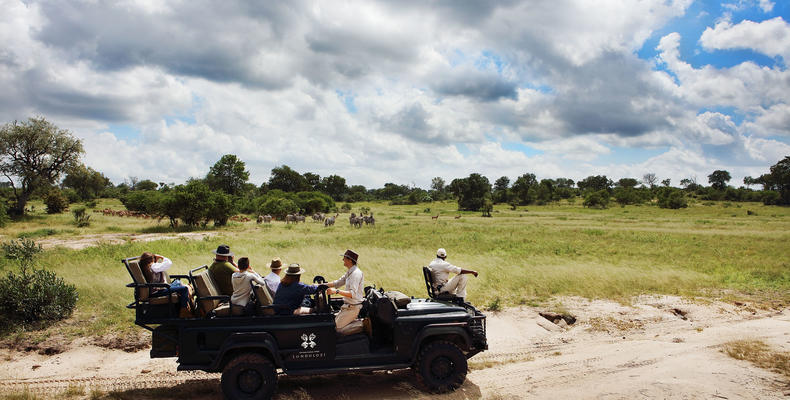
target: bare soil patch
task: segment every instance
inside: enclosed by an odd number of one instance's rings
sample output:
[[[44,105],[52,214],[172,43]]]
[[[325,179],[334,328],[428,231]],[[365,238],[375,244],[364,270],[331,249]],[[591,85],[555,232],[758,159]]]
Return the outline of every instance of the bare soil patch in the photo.
[[[630,307],[610,301],[573,298],[556,299],[576,321],[570,326],[564,318],[553,318],[557,324],[538,314],[549,310],[532,307],[512,308],[488,314],[487,329],[490,349],[470,359],[470,371],[464,385],[454,393],[438,396],[420,391],[410,370],[334,376],[299,377],[281,376],[277,399],[357,398],[362,399],[481,399],[563,398],[600,399],[667,398],[786,399],[790,394],[790,384],[787,376],[729,356],[724,350],[727,343],[744,339],[758,340],[781,354],[790,351],[790,309],[766,309],[715,301],[695,302],[669,296],[646,296],[637,298]],[[175,359],[149,359],[147,349],[131,352],[106,347],[125,347],[125,338],[116,338],[97,346],[97,340],[79,340],[63,353],[49,356],[31,352],[21,353],[15,350],[0,350],[0,393],[19,393],[25,390],[45,398],[75,387],[82,387],[86,396],[93,394],[94,398],[155,399],[181,398],[220,399],[219,375],[196,372],[177,372]]]
[[[103,243],[110,244],[120,244],[130,242],[145,242],[159,240],[184,238],[185,239],[200,239],[217,235],[217,232],[185,232],[181,233],[152,233],[148,234],[122,233],[112,233],[85,235],[76,237],[58,238],[45,238],[35,241],[45,249],[57,247],[63,247],[76,250],[98,245]]]

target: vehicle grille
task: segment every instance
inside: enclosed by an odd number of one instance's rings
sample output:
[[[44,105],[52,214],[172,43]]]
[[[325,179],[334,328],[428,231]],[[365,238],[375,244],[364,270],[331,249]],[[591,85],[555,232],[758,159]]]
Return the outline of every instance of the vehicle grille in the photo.
[[[472,334],[472,339],[474,346],[479,349],[484,350],[488,349],[487,343],[486,332],[486,323],[484,314],[472,317],[469,321],[469,326],[471,330]]]

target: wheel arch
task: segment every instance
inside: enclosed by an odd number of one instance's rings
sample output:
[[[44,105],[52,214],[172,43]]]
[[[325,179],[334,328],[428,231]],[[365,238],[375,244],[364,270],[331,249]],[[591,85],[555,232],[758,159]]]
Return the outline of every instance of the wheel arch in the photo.
[[[263,355],[271,360],[275,367],[282,368],[283,364],[282,360],[279,354],[276,341],[271,334],[263,332],[264,333],[235,333],[226,339],[219,351],[211,366],[211,370],[216,371],[221,371],[229,361],[240,354],[249,353],[257,353]]]
[[[411,362],[415,361],[421,348],[426,345],[436,341],[448,341],[455,344],[463,351],[468,351],[471,346],[471,339],[468,333],[463,326],[457,325],[450,326],[442,325],[427,325],[420,330],[414,340],[411,353]]]

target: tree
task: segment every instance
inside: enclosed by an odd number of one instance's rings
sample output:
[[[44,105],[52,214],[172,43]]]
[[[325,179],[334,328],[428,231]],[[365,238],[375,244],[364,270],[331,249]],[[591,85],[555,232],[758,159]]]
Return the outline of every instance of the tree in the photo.
[[[514,196],[517,198],[520,205],[525,205],[533,203],[536,195],[535,193],[537,184],[537,180],[534,174],[530,173],[526,173],[517,178],[513,184],[511,189]]]
[[[307,172],[302,175],[308,187],[308,190],[315,191],[323,191],[322,182],[320,175],[311,172]]]
[[[714,189],[719,190],[723,190],[727,187],[727,183],[731,178],[729,172],[725,170],[715,170],[712,174],[708,175],[709,182]]]
[[[321,183],[324,193],[328,194],[333,200],[337,201],[341,201],[348,189],[345,178],[337,175],[332,175],[322,178]]]
[[[594,191],[609,190],[614,183],[604,175],[600,175],[598,176],[590,176],[578,182],[577,185],[580,190],[584,192],[590,191]]]
[[[646,185],[650,188],[654,188],[656,183],[658,180],[655,173],[648,173],[643,175],[643,178],[642,183]]]
[[[271,170],[271,175],[268,184],[268,190],[278,189],[287,192],[298,192],[307,190],[307,183],[304,177],[296,171],[285,165],[280,167],[276,167]]]
[[[134,190],[139,191],[146,191],[155,190],[157,189],[159,185],[155,182],[152,181],[148,179],[144,179],[136,183],[134,187]]]
[[[787,156],[778,162],[770,168],[770,174],[769,176],[771,185],[779,192],[780,198],[778,204],[783,204],[787,205],[790,204],[790,156]]]
[[[684,208],[688,207],[687,201],[685,195],[683,191],[675,188],[666,187],[659,190],[658,195],[658,206],[661,208],[675,209]]]
[[[42,117],[38,118],[31,118],[24,122],[15,122],[5,125],[0,131],[0,171],[8,180],[12,186],[15,199],[15,204],[11,211],[15,214],[19,215],[23,214],[27,202],[35,190],[44,187],[55,184],[63,173],[76,167],[84,151],[81,141],[73,136],[70,131],[59,128]]]
[[[743,178],[743,182],[747,189],[749,189],[751,185],[757,184],[758,183],[756,179],[750,176],[746,176]]]
[[[637,179],[631,178],[622,178],[617,182],[617,186],[621,188],[627,189],[634,188],[638,183]]]
[[[472,173],[469,177],[458,180],[459,192],[458,201],[459,209],[463,210],[476,211],[482,208],[485,200],[490,198],[491,186],[487,178],[476,173]]]
[[[554,191],[554,181],[550,179],[542,179],[537,187],[535,191],[536,200],[539,205],[542,205],[555,200]]]
[[[585,194],[584,198],[583,207],[606,209],[608,206],[610,200],[610,196],[608,190],[604,189],[597,191],[589,191]]]
[[[444,191],[445,187],[445,182],[443,178],[439,177],[433,177],[431,181],[431,189],[440,192]]]
[[[510,181],[507,176],[502,176],[495,181],[494,185],[493,194],[493,198],[494,202],[499,203],[507,203],[509,196],[509,187]]]
[[[669,187],[671,184],[671,179],[668,178],[661,181],[661,182],[664,187]]]
[[[206,183],[211,190],[220,190],[230,195],[239,195],[243,192],[244,186],[249,178],[249,173],[245,168],[245,163],[232,154],[227,154],[222,156],[220,160],[213,165],[206,176]]]
[[[82,163],[68,172],[62,183],[62,187],[74,189],[82,200],[89,200],[95,198],[105,189],[112,186],[110,180],[101,173],[96,171],[89,167],[87,167]]]

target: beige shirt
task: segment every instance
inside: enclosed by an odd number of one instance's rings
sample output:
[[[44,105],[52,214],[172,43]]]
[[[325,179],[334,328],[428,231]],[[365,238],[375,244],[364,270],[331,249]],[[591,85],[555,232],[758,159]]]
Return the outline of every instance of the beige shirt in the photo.
[[[234,289],[231,298],[231,303],[240,306],[246,306],[250,298],[250,294],[252,290],[250,281],[254,281],[262,285],[266,285],[266,281],[256,272],[247,270],[242,272],[234,272],[231,277],[231,281]]]
[[[344,304],[356,305],[361,304],[364,298],[363,273],[358,267],[357,265],[352,265],[342,277],[332,283],[335,288],[345,285],[346,289],[351,293],[351,298],[343,296]]]
[[[432,271],[435,285],[438,287],[443,285],[447,283],[449,279],[449,273],[461,274],[462,270],[461,268],[453,265],[438,257],[430,263],[429,267]]]

